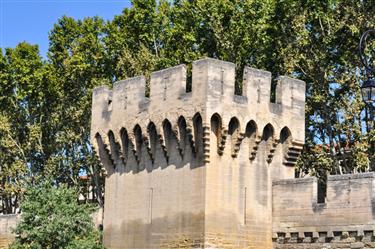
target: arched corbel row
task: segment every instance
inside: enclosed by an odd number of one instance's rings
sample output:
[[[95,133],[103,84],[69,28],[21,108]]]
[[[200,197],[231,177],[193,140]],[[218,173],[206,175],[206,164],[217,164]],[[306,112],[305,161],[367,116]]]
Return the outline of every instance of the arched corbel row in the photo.
[[[245,133],[239,131],[237,138],[234,142],[233,150],[232,153],[232,157],[236,158],[238,156],[238,152],[239,152],[242,141],[245,137]]]
[[[177,122],[177,126],[178,132],[177,136],[178,138],[178,142],[179,152],[182,158],[184,157],[186,145],[187,145],[187,126],[185,118],[182,116],[180,116]]]
[[[161,127],[156,125],[154,126],[156,134],[156,139],[159,143],[163,152],[164,155],[167,159],[168,153],[167,155],[167,150],[164,137],[165,137],[164,132],[164,131],[163,127]]]
[[[225,149],[225,145],[228,134],[228,128],[224,126],[223,126],[221,130],[220,141],[219,139],[218,149],[218,153],[219,155],[223,155],[224,149]]]
[[[249,139],[249,158],[252,162],[255,159],[259,145],[261,141],[261,136],[258,135],[258,128],[256,123],[252,120],[247,123],[244,136]]]
[[[181,141],[181,137],[178,120],[174,122],[172,122],[172,128],[171,128],[174,135],[175,140],[177,144],[176,143],[176,148],[178,152],[182,159],[183,156],[182,151],[181,144],[180,139]]]
[[[116,140],[115,136],[112,130],[111,129],[108,133],[108,137],[110,150],[110,156],[115,168],[116,168],[117,164],[121,161],[122,162],[120,155],[121,148],[119,142],[117,141]]]
[[[252,149],[250,153],[249,159],[252,161],[256,158],[256,155],[259,148],[259,143],[260,145],[261,139],[262,137],[260,135],[256,135],[253,141],[253,146],[250,148]]]
[[[288,157],[289,149],[291,144],[292,138],[291,133],[288,127],[284,127],[280,132],[280,141],[282,148],[283,160],[283,164],[286,165],[288,164]],[[292,161],[294,160],[291,157]],[[291,156],[293,157],[292,154]]]
[[[139,163],[142,156],[142,151],[143,137],[141,128],[138,124],[134,127],[133,132],[129,137],[130,142],[131,141],[133,145],[132,149],[133,149],[134,156],[137,162],[138,163]]]
[[[156,146],[159,139],[158,136],[156,127],[154,123],[152,122],[150,122],[147,127],[148,138],[147,141],[147,150],[149,155],[152,162],[153,164],[155,160],[156,149]]]
[[[214,135],[216,138],[216,140],[215,149],[218,154],[220,154],[219,151],[220,144],[221,140],[222,130],[222,121],[221,116],[217,113],[216,113],[212,115],[210,121],[211,131]]]
[[[106,175],[107,174],[111,174],[113,172],[114,166],[112,165],[114,165],[110,155],[110,152],[107,145],[103,140],[102,136],[98,133],[97,132],[95,136],[96,144],[96,152],[100,160],[100,161],[104,167]]]
[[[169,153],[171,150],[171,140],[173,135],[172,126],[168,119],[165,119],[162,124],[162,130],[163,140],[160,142],[164,143],[162,145],[166,159],[167,163],[169,160]]]
[[[204,161],[205,163],[209,163],[210,159],[210,126],[207,124],[203,124],[203,143],[203,151]]]
[[[252,120],[247,123],[245,130],[242,131],[240,123],[238,119],[234,117],[229,121],[228,128],[223,128],[221,118],[218,114],[214,114],[211,118],[210,124],[204,124],[201,116],[198,112],[190,122],[186,122],[185,118],[181,115],[174,126],[166,118],[161,125],[157,126],[151,121],[143,130],[137,123],[129,134],[125,128],[121,128],[117,142],[115,134],[110,130],[103,138],[98,133],[95,138],[98,145],[96,150],[98,155],[102,157],[108,155],[110,163],[114,168],[122,161],[125,166],[129,156],[129,152],[133,152],[136,162],[139,163],[142,159],[142,148],[147,149],[148,154],[152,163],[154,163],[156,156],[158,143],[159,141],[167,162],[169,161],[169,153],[174,153],[179,152],[182,160],[186,147],[190,144],[194,156],[202,157],[203,161],[207,163],[210,161],[210,143],[216,141],[210,141],[211,134],[214,133],[217,138],[217,154],[222,155],[224,151],[226,142],[230,143],[231,147],[230,155],[235,159],[238,155],[243,139],[247,139],[246,145],[249,146],[249,159],[254,161],[261,141],[265,142],[263,148],[266,154],[267,163],[271,163],[278,143],[282,144],[283,164],[289,166],[294,166],[302,150],[304,143],[293,139],[290,130],[285,126],[280,132],[280,136],[275,137],[273,126],[269,123],[264,128],[262,134],[258,134],[257,124]],[[146,129],[146,134],[141,131]]]
[[[267,159],[266,159],[268,163],[271,163],[273,158],[274,154],[278,141],[278,139],[275,139],[274,134],[274,129],[272,125],[270,124],[268,124],[264,127],[262,135],[262,140],[266,142],[266,147]]]
[[[235,158],[236,158],[240,149],[240,146],[242,141],[244,137],[244,133],[240,131],[240,123],[236,117],[233,117],[230,121],[228,127],[228,133],[231,137],[231,156]]]
[[[121,150],[120,150],[119,154],[124,164],[125,166],[129,155],[128,153],[130,144],[129,142],[129,138],[127,130],[125,128],[121,128],[120,133],[120,137],[121,147],[120,145]]]
[[[142,138],[143,139],[142,143],[145,147],[152,163],[154,162],[153,154],[151,152],[151,147],[149,137],[148,135],[143,135]]]
[[[190,143],[191,151],[192,151],[194,155],[196,151],[194,137],[194,128],[192,122],[187,122],[186,125],[187,138],[189,143]]]
[[[288,127],[285,127],[281,130],[280,135],[280,143],[282,144],[283,160],[283,164],[287,166],[293,166],[296,164],[297,160],[303,149],[304,144],[302,141],[294,140],[290,131]]]
[[[203,123],[201,115],[198,113],[196,113],[193,118],[192,120],[193,122],[193,139],[194,151],[196,155],[203,154],[204,150],[203,135],[204,137]]]
[[[292,139],[291,145],[288,149],[287,154],[286,152],[284,164],[288,166],[294,166],[296,163],[298,159],[298,158],[302,152],[304,144],[304,142],[302,141]]]
[[[271,146],[270,151],[268,157],[268,163],[271,163],[275,152],[277,146],[279,142],[279,139],[278,138],[274,138],[272,143]]]

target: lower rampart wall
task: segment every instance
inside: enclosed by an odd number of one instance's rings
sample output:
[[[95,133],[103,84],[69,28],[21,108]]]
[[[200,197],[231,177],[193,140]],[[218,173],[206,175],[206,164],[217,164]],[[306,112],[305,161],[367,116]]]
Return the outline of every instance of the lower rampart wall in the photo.
[[[375,222],[374,173],[364,173],[360,174],[333,176],[329,176],[327,182],[326,197],[324,203],[318,203],[318,186],[316,178],[307,178],[282,180],[273,182],[273,234],[274,248],[297,248],[375,248],[374,236],[375,226]]]
[[[12,233],[12,231],[16,226],[17,222],[19,221],[21,217],[20,214],[14,214],[10,215],[0,215],[0,249],[4,249],[9,247],[7,246],[14,241],[16,235]],[[92,214],[93,222],[96,228],[100,228],[99,227],[102,223],[102,218],[103,210],[99,209]]]
[[[14,240],[15,236],[16,235],[12,234],[12,229],[15,228],[16,224],[19,219],[19,215],[15,214],[16,215],[0,215],[0,249],[4,249]]]

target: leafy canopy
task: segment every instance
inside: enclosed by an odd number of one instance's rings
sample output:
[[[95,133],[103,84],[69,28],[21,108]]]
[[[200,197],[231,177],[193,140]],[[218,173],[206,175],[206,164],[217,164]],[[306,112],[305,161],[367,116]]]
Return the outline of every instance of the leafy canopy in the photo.
[[[15,230],[17,237],[15,241],[10,247],[10,249],[52,249],[56,248],[77,249],[88,249],[86,248],[98,249],[103,248],[99,245],[100,239],[99,232],[95,230],[92,219],[91,214],[94,210],[92,206],[86,204],[80,205],[77,201],[77,193],[74,189],[63,186],[56,187],[51,182],[47,181],[28,188],[25,194],[25,198],[22,204],[22,209],[21,220]]]
[[[37,46],[21,43],[0,53],[0,179],[1,213],[17,212],[24,184],[33,179],[49,176],[59,183],[65,183],[70,187],[80,186],[80,192],[86,196],[89,188],[94,200],[103,206],[103,173],[90,145],[90,114],[92,89],[96,86],[142,74],[148,76],[153,71],[184,63],[191,69],[191,62],[205,56],[235,62],[237,75],[236,92],[241,93],[241,75],[245,65],[271,71],[275,78],[280,75],[290,75],[306,81],[306,145],[298,166],[300,174],[310,174],[322,177],[329,172],[337,174],[375,170],[375,144],[374,113],[365,112],[358,87],[364,76],[357,52],[359,37],[367,29],[375,26],[375,1],[339,0],[322,1],[270,0],[173,0],[133,0],[132,5],[110,21],[105,21],[98,16],[79,20],[65,16],[58,20],[49,34],[49,45],[48,59],[44,60],[40,57]],[[86,186],[79,182],[82,171],[90,176],[90,182]]]

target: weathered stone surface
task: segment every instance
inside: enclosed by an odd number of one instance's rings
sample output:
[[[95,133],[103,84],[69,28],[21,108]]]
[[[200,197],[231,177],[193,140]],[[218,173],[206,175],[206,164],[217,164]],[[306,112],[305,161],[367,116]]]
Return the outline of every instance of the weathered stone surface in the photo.
[[[318,232],[318,243],[328,239],[335,248],[345,247],[352,248],[365,248],[363,242],[371,242],[373,237],[373,231],[375,231],[374,206],[374,200],[375,193],[373,189],[375,177],[374,173],[361,173],[363,174],[333,176],[329,176],[327,183],[327,197],[325,203],[317,204],[317,181],[315,178],[293,179],[273,181],[273,230],[274,234],[298,232],[300,234],[308,232]]]
[[[308,232],[317,234],[318,238],[313,243],[323,242],[325,240],[330,243],[331,248],[375,248],[373,238],[375,229],[374,208],[375,197],[374,184],[375,177],[374,173],[362,173],[362,174],[331,176],[328,177],[327,186],[327,197],[324,203],[317,204],[317,180],[313,178],[279,180],[273,182],[273,234],[292,233],[305,234]],[[295,248],[303,248],[307,243],[303,243]],[[279,248],[286,248],[280,243]],[[276,238],[275,242],[280,241]]]
[[[241,96],[234,94],[235,64],[212,59],[203,59],[193,63],[192,82],[192,92],[186,92],[186,69],[183,65],[153,73],[150,82],[150,98],[145,97],[145,77],[139,77],[115,83],[112,90],[102,86],[94,90],[93,97],[91,132],[93,144],[107,172],[105,199],[104,226],[104,243],[109,248],[189,248],[197,245],[206,248],[272,248],[272,180],[290,178],[294,176],[293,166],[304,142],[304,116],[305,82],[281,76],[276,91],[276,103],[270,103],[271,73],[245,67],[243,78],[243,92]]]
[[[15,239],[15,235],[12,233],[12,229],[14,229],[19,218],[19,216],[17,215],[0,215],[0,249],[7,248],[10,243]]]

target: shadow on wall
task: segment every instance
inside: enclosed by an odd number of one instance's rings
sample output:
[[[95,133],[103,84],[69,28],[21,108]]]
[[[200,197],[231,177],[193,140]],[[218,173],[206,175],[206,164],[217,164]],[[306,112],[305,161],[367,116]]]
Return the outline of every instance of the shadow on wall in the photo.
[[[217,153],[221,157],[226,149],[230,150],[230,154],[233,159],[237,158],[239,152],[244,138],[249,148],[249,163],[255,159],[260,145],[263,141],[263,150],[266,154],[267,162],[271,163],[277,144],[282,143],[284,157],[283,164],[287,166],[293,166],[300,152],[300,148],[295,148],[292,142],[292,135],[288,127],[284,127],[281,131],[278,138],[276,137],[274,128],[269,122],[263,129],[262,135],[258,133],[258,126],[255,121],[251,120],[242,126],[237,117],[232,117],[227,125],[224,125],[221,117],[218,113],[214,113],[211,117],[210,126],[204,127],[202,122],[202,118],[200,114],[196,113],[191,120],[187,121],[185,117],[180,116],[176,124],[172,124],[167,118],[162,123],[160,128],[154,122],[150,121],[144,131],[138,123],[129,131],[125,128],[120,129],[118,138],[116,138],[116,133],[111,130],[106,134],[102,135],[97,133],[95,137],[100,158],[109,175],[115,172],[122,173],[131,173],[135,174],[145,170],[149,173],[158,168],[163,169],[173,164],[176,168],[181,168],[188,165],[192,168],[200,167],[209,162],[210,142],[215,142]],[[215,141],[210,141],[210,130],[215,136]]]

